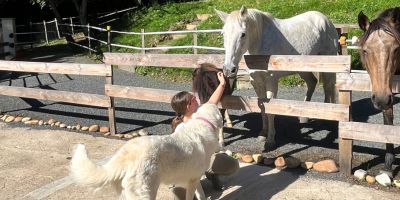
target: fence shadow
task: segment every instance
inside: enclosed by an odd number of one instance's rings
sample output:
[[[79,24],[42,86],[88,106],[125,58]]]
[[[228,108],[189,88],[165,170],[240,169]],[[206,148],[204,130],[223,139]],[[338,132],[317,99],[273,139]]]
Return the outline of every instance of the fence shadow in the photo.
[[[240,170],[234,175],[226,177],[222,177],[222,181],[227,188],[222,192],[216,191],[212,189],[211,183],[207,180],[202,180],[203,188],[207,197],[211,195],[211,199],[231,200],[236,199],[270,199],[276,194],[283,190],[298,179],[298,178],[306,173],[306,171],[301,169],[290,169],[281,171],[274,168],[264,166],[254,165],[248,165],[240,168]]]
[[[382,111],[375,109],[372,103],[370,98],[365,98],[363,99],[362,99],[355,101],[352,102],[351,107],[352,120],[358,122],[367,122],[370,117],[374,115],[380,114]],[[395,95],[394,100],[394,105],[398,104],[400,101],[400,97],[396,97]],[[383,123],[383,117],[382,119],[382,125]]]

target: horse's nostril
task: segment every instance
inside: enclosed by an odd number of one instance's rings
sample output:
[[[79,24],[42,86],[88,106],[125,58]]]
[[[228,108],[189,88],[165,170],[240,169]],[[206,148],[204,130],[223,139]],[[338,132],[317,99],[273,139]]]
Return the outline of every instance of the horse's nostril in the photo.
[[[231,73],[235,73],[236,71],[236,67],[233,67],[231,71]]]
[[[373,102],[375,101],[376,97],[376,95],[374,94],[372,94],[371,98]]]

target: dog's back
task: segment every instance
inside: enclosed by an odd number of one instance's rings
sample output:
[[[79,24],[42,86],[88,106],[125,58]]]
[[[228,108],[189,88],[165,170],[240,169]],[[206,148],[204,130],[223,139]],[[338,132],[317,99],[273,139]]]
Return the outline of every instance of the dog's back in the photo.
[[[216,113],[208,113],[208,115],[219,115],[218,119],[210,119],[211,123],[215,124],[215,128],[205,125],[202,120],[196,120],[186,125],[184,129],[178,130],[173,134],[165,136],[147,136],[135,138],[129,141],[118,150],[106,164],[102,165],[98,165],[92,162],[87,156],[85,147],[81,144],[77,146],[71,161],[71,175],[75,182],[79,184],[96,188],[100,188],[109,183],[119,184],[121,189],[133,188],[139,196],[145,198],[143,195],[154,195],[153,187],[158,188],[159,183],[183,185],[190,180],[199,179],[209,166],[209,162],[212,154],[219,149],[217,134],[217,129],[222,127],[222,121],[220,125],[218,120],[222,119],[218,109],[212,109],[211,111]]]

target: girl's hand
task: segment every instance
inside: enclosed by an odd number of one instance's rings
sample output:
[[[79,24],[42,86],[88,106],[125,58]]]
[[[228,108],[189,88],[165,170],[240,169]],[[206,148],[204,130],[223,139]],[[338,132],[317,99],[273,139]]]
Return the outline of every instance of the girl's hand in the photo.
[[[226,82],[225,83],[225,78],[223,72],[218,72],[217,75],[218,79],[220,83],[220,85],[225,86]]]

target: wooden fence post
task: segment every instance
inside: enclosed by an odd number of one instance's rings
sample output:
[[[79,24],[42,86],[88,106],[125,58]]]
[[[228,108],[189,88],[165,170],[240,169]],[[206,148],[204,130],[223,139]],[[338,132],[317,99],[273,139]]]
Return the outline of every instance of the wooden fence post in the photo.
[[[89,55],[91,55],[91,49],[90,34],[90,26],[88,22],[87,27],[87,35],[88,41]]]
[[[58,38],[60,39],[60,34],[58,26],[57,18],[55,18],[55,24]]]
[[[109,121],[109,126],[111,135],[115,135],[117,132],[116,125],[115,112],[114,97],[110,97],[109,95],[110,105],[109,109],[108,107]],[[107,65],[107,67],[111,68],[111,75],[106,77],[106,84],[113,84],[113,72],[112,65]]]
[[[74,32],[73,21],[72,17],[70,17],[70,20],[71,32],[73,38]]]
[[[193,35],[193,47],[194,45],[193,50],[193,54],[197,54],[197,32],[194,32]],[[197,27],[196,26],[194,30],[197,31]]]
[[[48,42],[48,38],[46,25],[46,21],[44,20],[43,19],[43,23],[45,35],[46,44],[50,44]]]
[[[106,28],[107,32],[107,40],[108,52],[111,52],[112,51],[111,44],[111,26],[107,26]]]
[[[145,55],[145,48],[144,50],[145,46],[145,40],[144,29],[141,29],[141,44],[142,50],[141,50],[143,55],[144,53]]]

